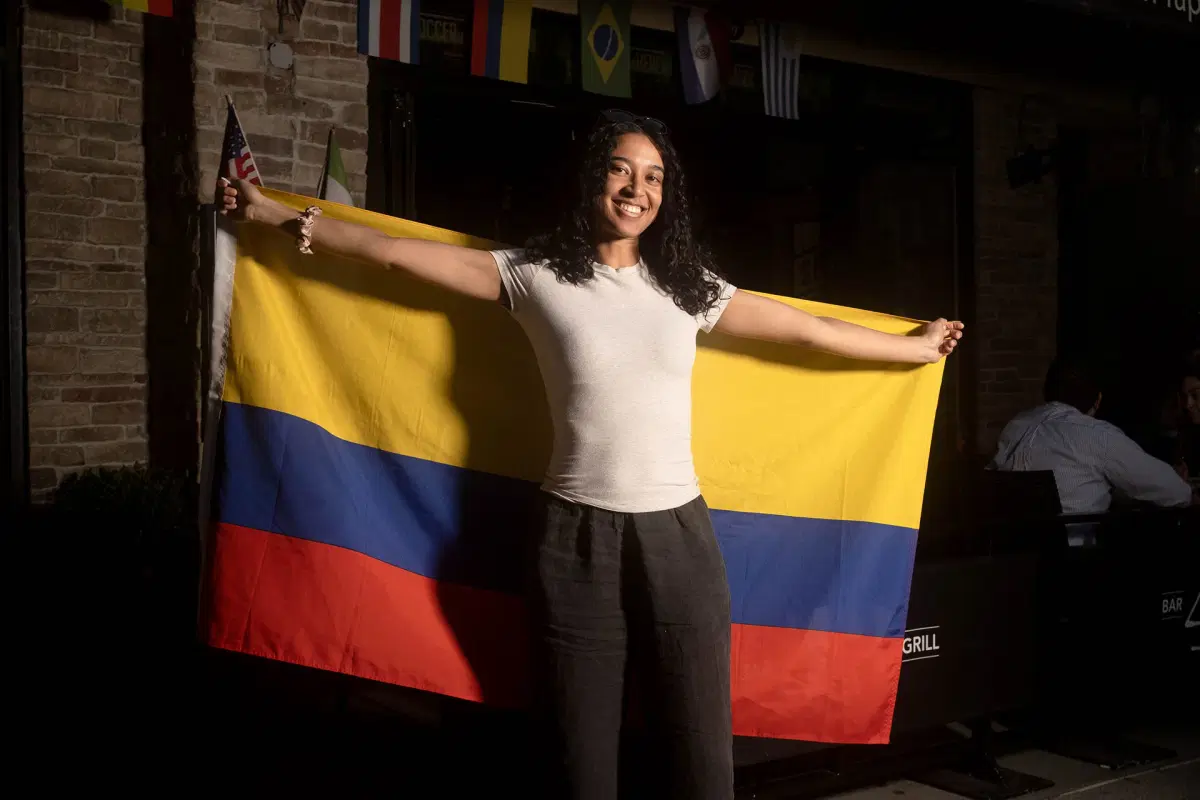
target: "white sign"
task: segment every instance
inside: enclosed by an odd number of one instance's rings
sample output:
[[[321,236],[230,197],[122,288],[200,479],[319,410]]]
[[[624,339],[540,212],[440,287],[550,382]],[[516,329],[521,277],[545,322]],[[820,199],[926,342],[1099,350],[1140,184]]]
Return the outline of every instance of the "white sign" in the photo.
[[[1161,596],[1161,616],[1162,620],[1169,620],[1182,618],[1183,614],[1183,607],[1185,600],[1185,593],[1182,589],[1178,591],[1164,592]]]
[[[1185,630],[1191,630],[1200,626],[1200,591],[1188,605],[1187,600],[1189,593],[1186,589],[1161,593],[1160,599],[1160,619],[1164,621],[1183,620],[1183,626]],[[1200,652],[1200,646],[1193,645],[1189,648],[1194,652]]]
[[[940,657],[940,646],[938,640],[938,633],[941,626],[930,626],[906,630],[902,649],[903,655],[901,663],[924,660]]]
[[[1143,4],[1149,4],[1182,13],[1187,15],[1187,22],[1191,23],[1200,16],[1200,0],[1160,0],[1143,0]]]

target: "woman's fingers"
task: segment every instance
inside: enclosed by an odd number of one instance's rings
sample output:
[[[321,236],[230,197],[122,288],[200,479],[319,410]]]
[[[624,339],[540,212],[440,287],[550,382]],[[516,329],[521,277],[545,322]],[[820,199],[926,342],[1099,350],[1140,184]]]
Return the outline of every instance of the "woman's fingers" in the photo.
[[[217,182],[216,190],[216,195],[219,200],[222,215],[227,215],[231,212],[236,211],[238,207],[238,193],[236,188],[226,178],[219,178]]]

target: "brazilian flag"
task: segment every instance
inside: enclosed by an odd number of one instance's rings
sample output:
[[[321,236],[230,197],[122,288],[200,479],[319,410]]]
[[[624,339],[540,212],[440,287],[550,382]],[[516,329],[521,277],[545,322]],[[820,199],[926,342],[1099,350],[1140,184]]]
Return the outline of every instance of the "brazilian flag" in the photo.
[[[579,13],[581,32],[582,88],[587,91],[604,95],[626,98],[631,96],[630,74],[631,70],[630,23],[632,0],[579,0]]]

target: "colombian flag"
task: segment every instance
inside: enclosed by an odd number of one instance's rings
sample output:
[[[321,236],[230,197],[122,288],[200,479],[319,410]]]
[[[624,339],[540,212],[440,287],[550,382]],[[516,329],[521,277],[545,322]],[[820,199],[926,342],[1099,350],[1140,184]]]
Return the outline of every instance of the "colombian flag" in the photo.
[[[522,542],[550,446],[550,427],[539,373],[524,334],[498,305],[461,298],[397,274],[322,255],[300,256],[292,238],[261,227],[243,226],[237,235],[227,353],[213,390],[219,426],[206,451],[215,494],[204,635],[218,647],[501,706],[518,707],[527,701],[524,612],[520,592]],[[933,419],[942,367],[879,366],[713,335],[702,337],[694,374],[694,450],[702,488],[710,504],[732,591],[732,703],[737,734],[835,742],[884,743],[889,738]],[[481,239],[323,202],[326,216],[370,225],[389,234],[489,248]],[[912,321],[787,299],[798,306],[896,333],[913,329]],[[269,192],[298,210],[316,200]]]
[[[160,16],[173,16],[173,0],[109,0],[110,4],[124,7],[128,9],[152,14]]]
[[[471,74],[521,83],[528,83],[528,65],[530,52],[532,23],[532,0],[474,0],[474,12],[472,26]]]

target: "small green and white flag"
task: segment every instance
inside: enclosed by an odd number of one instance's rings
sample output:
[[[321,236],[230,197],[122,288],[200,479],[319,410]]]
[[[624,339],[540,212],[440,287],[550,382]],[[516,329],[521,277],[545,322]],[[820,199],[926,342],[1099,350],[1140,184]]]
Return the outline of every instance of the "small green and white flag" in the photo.
[[[318,191],[319,199],[335,202],[354,207],[354,202],[348,187],[348,182],[339,147],[336,142],[333,129],[330,130],[328,141],[325,165]]]

